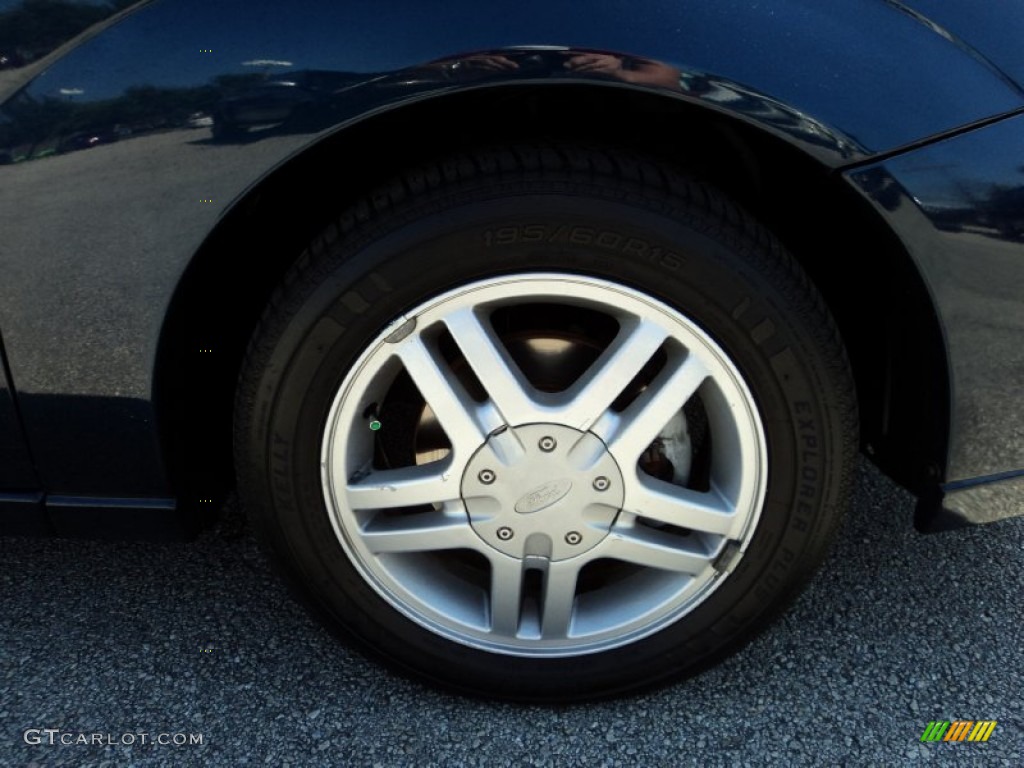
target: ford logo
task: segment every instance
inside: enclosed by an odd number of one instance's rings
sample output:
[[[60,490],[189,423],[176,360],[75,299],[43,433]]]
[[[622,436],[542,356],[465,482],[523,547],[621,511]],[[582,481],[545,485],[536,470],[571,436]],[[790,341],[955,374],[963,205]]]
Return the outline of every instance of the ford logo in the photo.
[[[563,498],[572,489],[572,482],[566,478],[548,482],[530,491],[518,500],[514,508],[517,513],[524,514],[529,514],[537,512],[554,504]]]

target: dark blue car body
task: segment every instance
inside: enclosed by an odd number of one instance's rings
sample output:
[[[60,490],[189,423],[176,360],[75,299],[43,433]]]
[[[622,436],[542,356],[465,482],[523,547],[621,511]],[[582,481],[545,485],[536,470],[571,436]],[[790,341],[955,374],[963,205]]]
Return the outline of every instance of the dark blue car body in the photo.
[[[345,205],[408,164],[472,143],[544,137],[639,150],[690,168],[737,199],[787,244],[825,297],[842,331],[857,383],[863,449],[880,467],[920,497],[917,526],[925,531],[1024,513],[1024,81],[1024,11],[1012,5],[888,0],[737,2],[406,2],[256,2],[180,0],[107,3],[0,3],[0,534],[186,536],[198,530],[231,485],[231,403],[245,347],[275,286],[311,237]],[[577,71],[567,64],[575,52],[603,53],[618,68]]]

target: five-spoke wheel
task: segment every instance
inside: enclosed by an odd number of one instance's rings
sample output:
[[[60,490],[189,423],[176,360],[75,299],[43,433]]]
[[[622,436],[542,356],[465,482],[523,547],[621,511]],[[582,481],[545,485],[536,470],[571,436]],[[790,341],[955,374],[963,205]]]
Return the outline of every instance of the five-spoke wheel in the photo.
[[[602,280],[564,274],[523,274],[467,284],[410,310],[373,340],[338,390],[326,428],[323,449],[323,478],[327,508],[340,543],[369,583],[400,612],[450,639],[491,651],[531,656],[577,654],[626,644],[682,617],[716,588],[725,570],[722,561],[741,556],[755,527],[764,494],[766,454],[764,433],[755,403],[740,375],[710,336],[674,310],[634,290]],[[703,471],[693,473],[695,451]],[[370,430],[371,417],[382,427]]]

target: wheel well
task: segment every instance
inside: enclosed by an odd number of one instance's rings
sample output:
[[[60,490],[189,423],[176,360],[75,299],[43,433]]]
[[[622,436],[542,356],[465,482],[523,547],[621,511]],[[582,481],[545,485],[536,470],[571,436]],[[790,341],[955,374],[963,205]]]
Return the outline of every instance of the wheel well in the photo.
[[[196,254],[179,285],[164,324],[157,361],[155,395],[169,471],[182,509],[199,520],[200,500],[221,497],[233,484],[231,449],[233,397],[246,346],[273,291],[309,241],[344,208],[406,166],[474,144],[497,144],[542,139],[610,145],[659,157],[722,188],[768,226],[791,249],[824,296],[839,324],[853,367],[860,405],[862,445],[883,470],[917,493],[926,493],[940,480],[946,453],[949,411],[948,376],[941,330],[925,286],[908,255],[877,213],[835,173],[783,141],[739,121],[665,97],[618,88],[562,85],[541,88],[505,87],[433,98],[377,115],[327,137],[261,182],[227,214]]]

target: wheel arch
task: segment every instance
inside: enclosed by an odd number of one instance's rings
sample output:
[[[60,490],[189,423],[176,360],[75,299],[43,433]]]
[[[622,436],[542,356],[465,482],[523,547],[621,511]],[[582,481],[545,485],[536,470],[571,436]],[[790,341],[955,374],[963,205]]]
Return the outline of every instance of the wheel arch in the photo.
[[[647,91],[611,86],[554,84],[549,86],[505,86],[437,96],[379,112],[326,136],[267,175],[232,206],[193,257],[176,290],[161,331],[154,376],[154,395],[168,470],[182,509],[192,514],[231,488],[231,406],[245,348],[276,286],[310,240],[355,199],[411,164],[474,144],[496,144],[541,139],[615,146],[661,158],[718,186],[745,206],[786,244],[821,291],[836,318],[851,358],[860,403],[862,444],[882,469],[919,495],[937,487],[944,468],[949,424],[948,370],[941,328],[927,291],[911,259],[885,222],[832,168],[767,129],[708,108]]]

